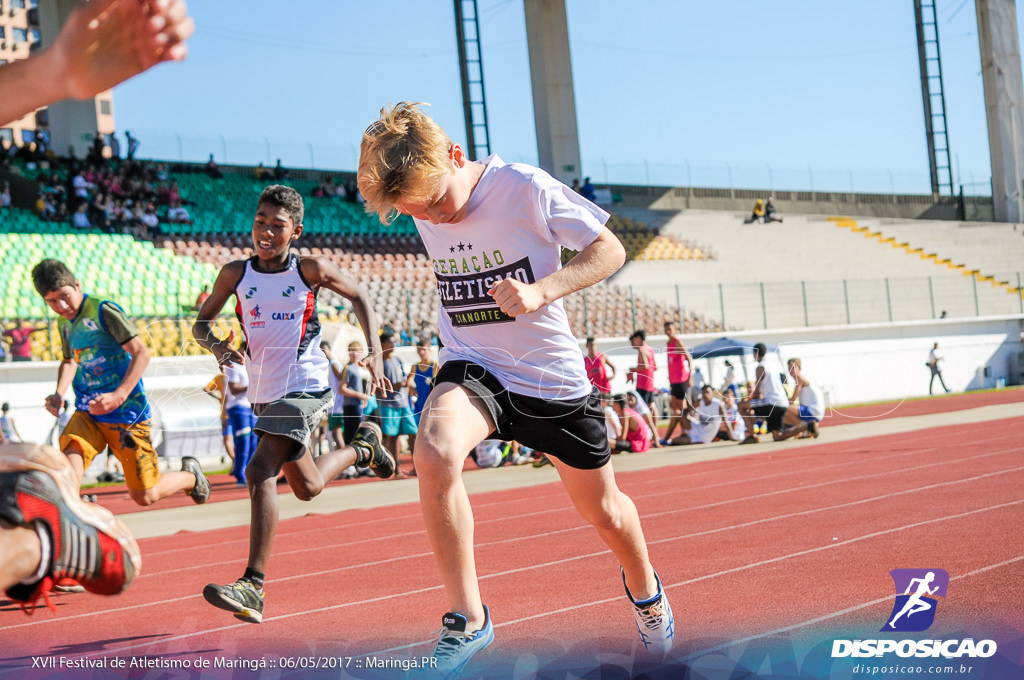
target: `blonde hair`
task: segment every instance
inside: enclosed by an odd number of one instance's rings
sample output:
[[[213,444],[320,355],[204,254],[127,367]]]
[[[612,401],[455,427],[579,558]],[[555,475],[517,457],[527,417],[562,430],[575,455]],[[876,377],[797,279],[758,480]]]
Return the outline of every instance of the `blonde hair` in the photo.
[[[399,213],[394,204],[403,200],[424,200],[432,197],[442,177],[454,168],[449,154],[453,143],[444,130],[419,108],[429,104],[400,102],[395,105],[389,104],[382,108],[379,119],[368,127],[363,135],[357,177],[358,187],[364,199],[366,212],[376,212],[382,224],[390,224]]]
[[[794,365],[796,366],[798,370],[802,370],[801,360],[798,358],[793,358],[788,361],[788,365]]]

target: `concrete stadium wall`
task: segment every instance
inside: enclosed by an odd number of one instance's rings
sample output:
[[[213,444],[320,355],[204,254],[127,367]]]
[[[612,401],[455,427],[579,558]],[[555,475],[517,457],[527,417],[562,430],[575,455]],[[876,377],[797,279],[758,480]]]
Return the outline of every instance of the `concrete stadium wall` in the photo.
[[[938,342],[940,353],[946,360],[941,366],[945,383],[953,392],[995,387],[999,384],[1015,385],[1024,384],[1024,315],[972,319],[910,322],[828,327],[729,332],[728,337],[779,346],[779,354],[767,357],[783,373],[788,358],[800,357],[806,374],[826,391],[829,402],[836,405],[927,396],[930,372],[925,363],[933,342]],[[625,338],[598,341],[598,349],[607,353],[618,371],[612,387],[618,392],[626,388],[625,372],[636,363],[636,353]],[[696,362],[706,381],[720,388],[725,375],[724,359],[702,359]],[[668,386],[667,362],[664,352],[666,336],[651,336],[647,343],[658,351],[656,385]],[[739,384],[754,377],[754,364],[748,355],[742,365],[732,358]],[[684,343],[691,348],[724,334],[684,335]],[[937,379],[934,387],[938,393],[941,389]]]

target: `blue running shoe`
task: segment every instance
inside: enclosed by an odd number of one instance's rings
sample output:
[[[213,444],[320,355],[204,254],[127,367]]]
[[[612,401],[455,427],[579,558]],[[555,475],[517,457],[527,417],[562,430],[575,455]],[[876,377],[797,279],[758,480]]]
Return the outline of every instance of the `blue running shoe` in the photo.
[[[633,597],[625,583],[624,572],[623,581],[627,595],[633,605],[633,612],[639,635],[647,650],[653,653],[663,655],[667,654],[671,648],[674,641],[674,618],[671,608],[659,577],[655,571],[658,588],[658,593],[652,598],[638,602]]]
[[[467,619],[462,614],[450,612],[443,615],[443,627],[440,631],[431,659],[436,661],[429,668],[431,677],[439,676],[449,680],[458,677],[471,657],[489,645],[494,639],[493,627],[486,604],[484,608],[485,620],[484,626],[479,630],[471,633],[466,633]]]

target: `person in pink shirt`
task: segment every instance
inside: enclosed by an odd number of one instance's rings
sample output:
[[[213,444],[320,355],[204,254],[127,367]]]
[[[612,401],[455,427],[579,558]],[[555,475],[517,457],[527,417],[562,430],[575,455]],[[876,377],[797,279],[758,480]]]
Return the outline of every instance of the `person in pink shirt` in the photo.
[[[607,399],[611,393],[611,379],[616,375],[616,369],[605,354],[596,351],[594,337],[588,337],[586,341],[587,354],[584,359],[585,367],[590,382],[598,391],[602,399]]]
[[[628,407],[625,395],[619,394],[612,398],[613,408],[620,419],[623,439],[616,441],[613,452],[624,452],[638,453],[646,451],[651,448],[652,440],[650,429],[638,413],[633,409]]]
[[[637,365],[631,368],[627,377],[627,381],[634,382],[638,393],[647,405],[651,403],[655,392],[654,377],[656,366],[654,349],[645,344],[646,334],[643,329],[634,331],[629,339],[631,344],[637,351],[638,356]]]
[[[19,318],[16,323],[16,328],[5,330],[2,335],[9,342],[12,360],[16,362],[24,362],[31,361],[32,349],[32,344],[31,335],[38,331],[43,331],[47,329],[46,325],[35,326],[27,325]]]
[[[670,386],[670,401],[671,417],[664,436],[667,440],[672,438],[672,434],[677,425],[682,429],[682,434],[686,433],[686,424],[684,420],[684,414],[688,407],[686,397],[689,385],[692,361],[692,356],[682,341],[677,335],[676,324],[667,320],[664,324],[665,333],[668,337],[666,349],[668,364],[668,374]]]

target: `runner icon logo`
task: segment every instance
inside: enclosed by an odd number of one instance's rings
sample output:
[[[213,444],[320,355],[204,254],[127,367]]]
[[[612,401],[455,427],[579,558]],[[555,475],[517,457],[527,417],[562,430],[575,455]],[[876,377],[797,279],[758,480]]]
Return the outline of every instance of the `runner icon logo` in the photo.
[[[937,600],[934,596],[945,597],[949,582],[949,573],[941,569],[895,569],[890,572],[893,579],[896,595],[894,606],[886,624],[880,631],[917,632],[927,630],[933,623],[937,606]]]

